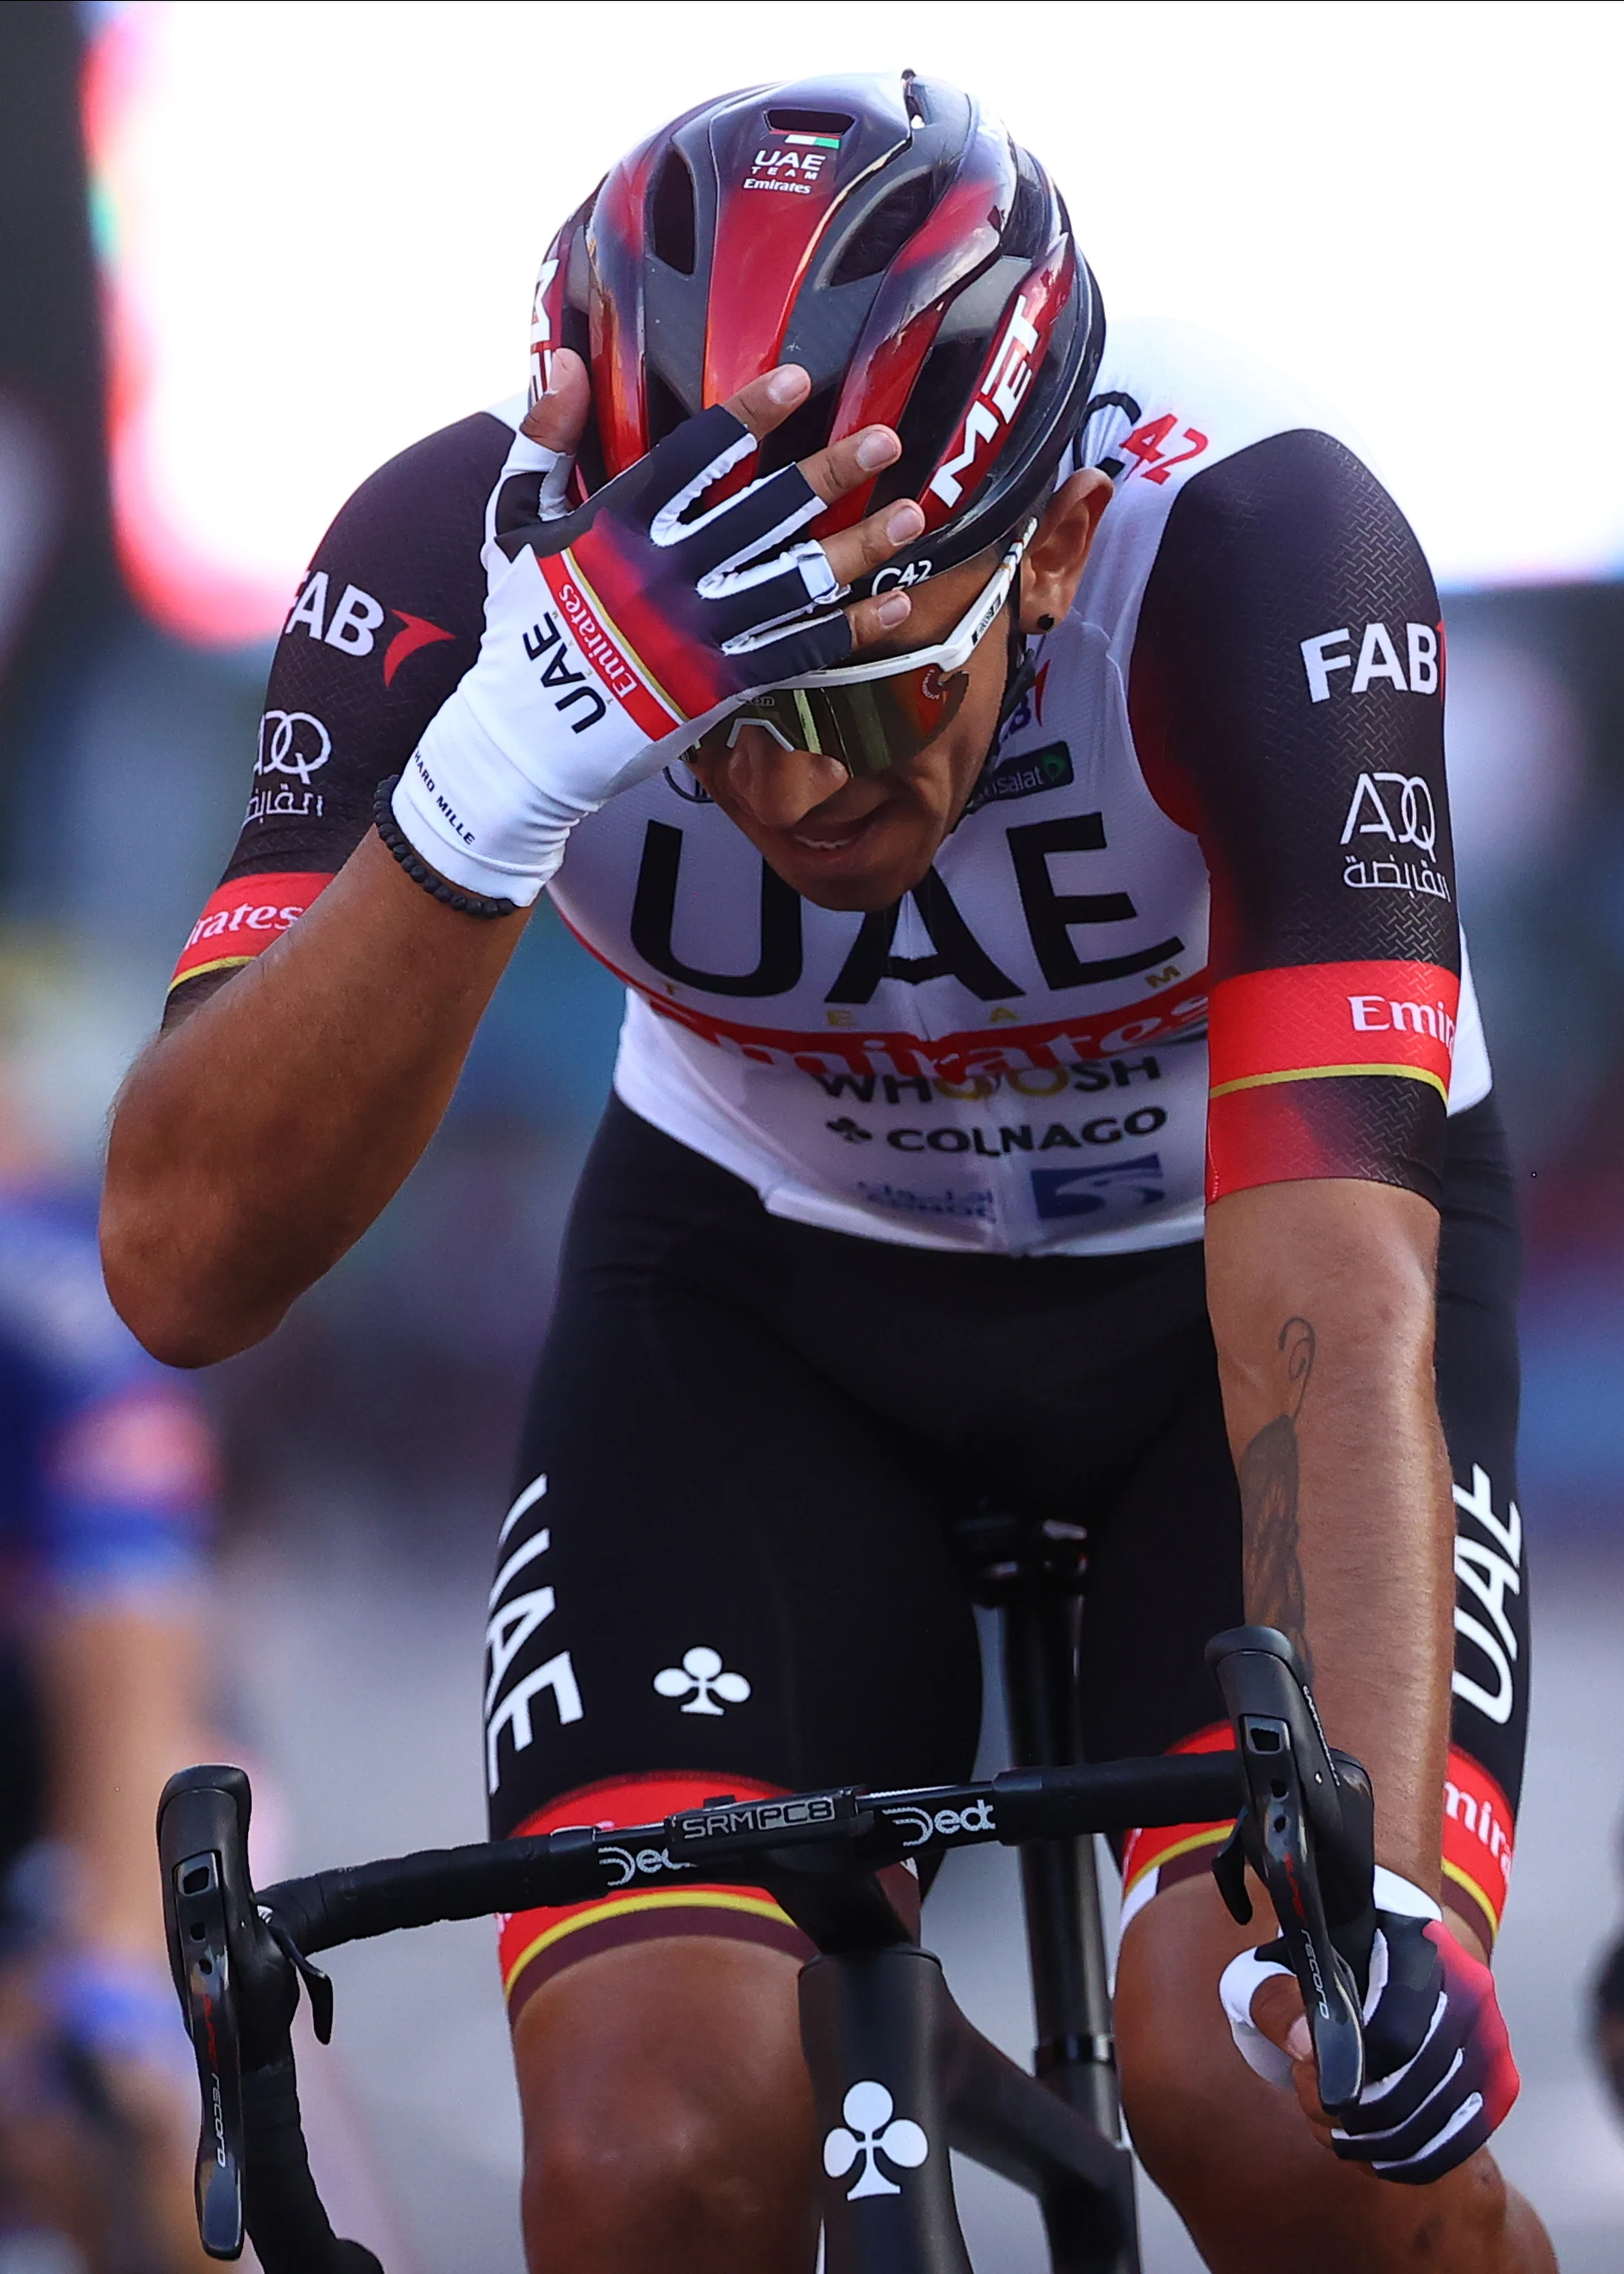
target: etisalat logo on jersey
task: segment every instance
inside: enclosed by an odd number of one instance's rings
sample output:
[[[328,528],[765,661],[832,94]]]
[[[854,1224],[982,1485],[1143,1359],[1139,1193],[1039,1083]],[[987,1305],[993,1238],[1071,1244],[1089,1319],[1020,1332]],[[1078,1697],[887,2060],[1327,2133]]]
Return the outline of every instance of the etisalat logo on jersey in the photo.
[[[814,132],[787,132],[774,130],[774,140],[759,147],[742,186],[746,190],[770,191],[810,196],[840,147],[840,135]]]
[[[1076,779],[1068,744],[1058,740],[1034,751],[1008,754],[988,763],[965,806],[966,818],[989,804],[1071,786]]]

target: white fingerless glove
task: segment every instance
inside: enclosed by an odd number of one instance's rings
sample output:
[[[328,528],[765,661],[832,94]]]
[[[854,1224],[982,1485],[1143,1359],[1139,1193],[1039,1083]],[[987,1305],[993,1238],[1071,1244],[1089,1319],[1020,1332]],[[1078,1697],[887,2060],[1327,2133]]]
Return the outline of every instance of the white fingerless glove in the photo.
[[[843,594],[820,545],[795,538],[825,507],[796,466],[756,481],[721,504],[685,520],[710,487],[754,455],[756,441],[732,412],[718,406],[692,418],[574,513],[562,509],[569,461],[520,435],[503,471],[484,555],[489,584],[479,659],[431,722],[393,794],[394,819],[421,858],[455,887],[529,906],[560,865],[570,829],[617,791],[656,771],[748,695],[838,661],[851,651],[850,626],[834,604]]]
[[[1272,1943],[1244,1951],[1229,1963],[1220,1979],[1219,1994],[1236,2045],[1252,2070],[1274,2086],[1289,2087],[1293,2065],[1290,2057],[1256,2026],[1252,2018],[1252,1999],[1264,1981],[1277,1977],[1290,1977],[1291,1969],[1275,1954],[1281,1946]],[[1379,1865],[1374,1868],[1374,1901],[1377,1911],[1435,1922],[1442,1917],[1437,1903],[1400,1876]]]
[[[1468,2160],[1489,2139],[1515,2100],[1519,2082],[1489,1969],[1463,1950],[1444,1924],[1437,1903],[1402,1877],[1378,1865],[1372,1887],[1376,1923],[1363,1996],[1366,2080],[1356,2107],[1342,2112],[1332,2129],[1332,2148],[1340,2159],[1367,2164],[1380,2178],[1407,2185],[1428,2185]],[[1292,2062],[1251,2020],[1252,2000],[1263,1979],[1289,1971],[1267,1945],[1233,1960],[1221,1978],[1220,1994],[1237,2045],[1251,2067],[1272,2083],[1289,2084]]]

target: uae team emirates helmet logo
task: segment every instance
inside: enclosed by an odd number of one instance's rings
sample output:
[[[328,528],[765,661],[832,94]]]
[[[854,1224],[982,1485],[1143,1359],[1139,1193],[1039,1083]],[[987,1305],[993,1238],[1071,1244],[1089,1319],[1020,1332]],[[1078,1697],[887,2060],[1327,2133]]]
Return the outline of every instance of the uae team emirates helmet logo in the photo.
[[[834,161],[840,148],[841,136],[831,132],[774,132],[769,140],[757,149],[742,186],[747,191],[767,191],[808,197],[819,188],[831,186]]]

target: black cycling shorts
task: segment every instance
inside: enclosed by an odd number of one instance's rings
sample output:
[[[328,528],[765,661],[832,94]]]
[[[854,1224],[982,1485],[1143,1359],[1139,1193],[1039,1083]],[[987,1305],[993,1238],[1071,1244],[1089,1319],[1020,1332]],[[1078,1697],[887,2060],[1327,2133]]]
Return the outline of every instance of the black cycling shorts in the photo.
[[[1081,1668],[1086,1753],[1096,1760],[1213,1742],[1221,1733],[1203,1645],[1242,1616],[1239,1500],[1224,1427],[1199,1244],[1099,1258],[986,1256],[886,1245],[772,1216],[748,1186],[612,1102],[580,1181],[498,1562],[487,1659],[487,1753],[493,1837],[576,1823],[646,1823],[707,1797],[857,1782],[879,1788],[956,1781],[972,1773],[981,1721],[981,1666],[971,1600],[947,1536],[950,1518],[987,1495],[1087,1527]],[[1492,1099],[1451,1121],[1440,1257],[1437,1384],[1458,1502],[1458,1649],[1445,1854],[1456,1901],[1492,1932],[1502,1904],[1526,1724],[1527,1601],[1515,1495],[1517,1233],[1503,1137]],[[627,1894],[506,1922],[502,1954],[511,1998],[608,1942],[717,1931],[807,1948],[764,1893],[696,1887]],[[1124,1862],[1131,1904],[1209,1861],[1218,1827],[1188,1826],[1135,1835]]]

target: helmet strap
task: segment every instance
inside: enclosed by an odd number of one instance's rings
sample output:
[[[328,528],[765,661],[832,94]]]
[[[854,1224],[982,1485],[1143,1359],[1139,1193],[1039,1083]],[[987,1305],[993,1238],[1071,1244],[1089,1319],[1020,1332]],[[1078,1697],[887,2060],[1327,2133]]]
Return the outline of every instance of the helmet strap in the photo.
[[[985,775],[996,755],[999,741],[1009,720],[1035,682],[1038,666],[1028,651],[1026,636],[1019,627],[1018,609],[1012,595],[1007,635],[1007,657],[1004,689],[995,727],[978,780]]]
[[[1017,597],[1011,594],[1007,636],[1007,660],[1005,685],[989,756],[992,755],[1010,719],[1036,681],[1038,665],[1029,651],[1026,635],[1019,629]]]
[[[1039,666],[1028,650],[1027,636],[1019,627],[1019,584],[1011,596],[1006,636],[1006,673],[1004,688],[994,730],[978,780],[981,779],[995,757],[999,742],[1010,719],[1035,683]]]

